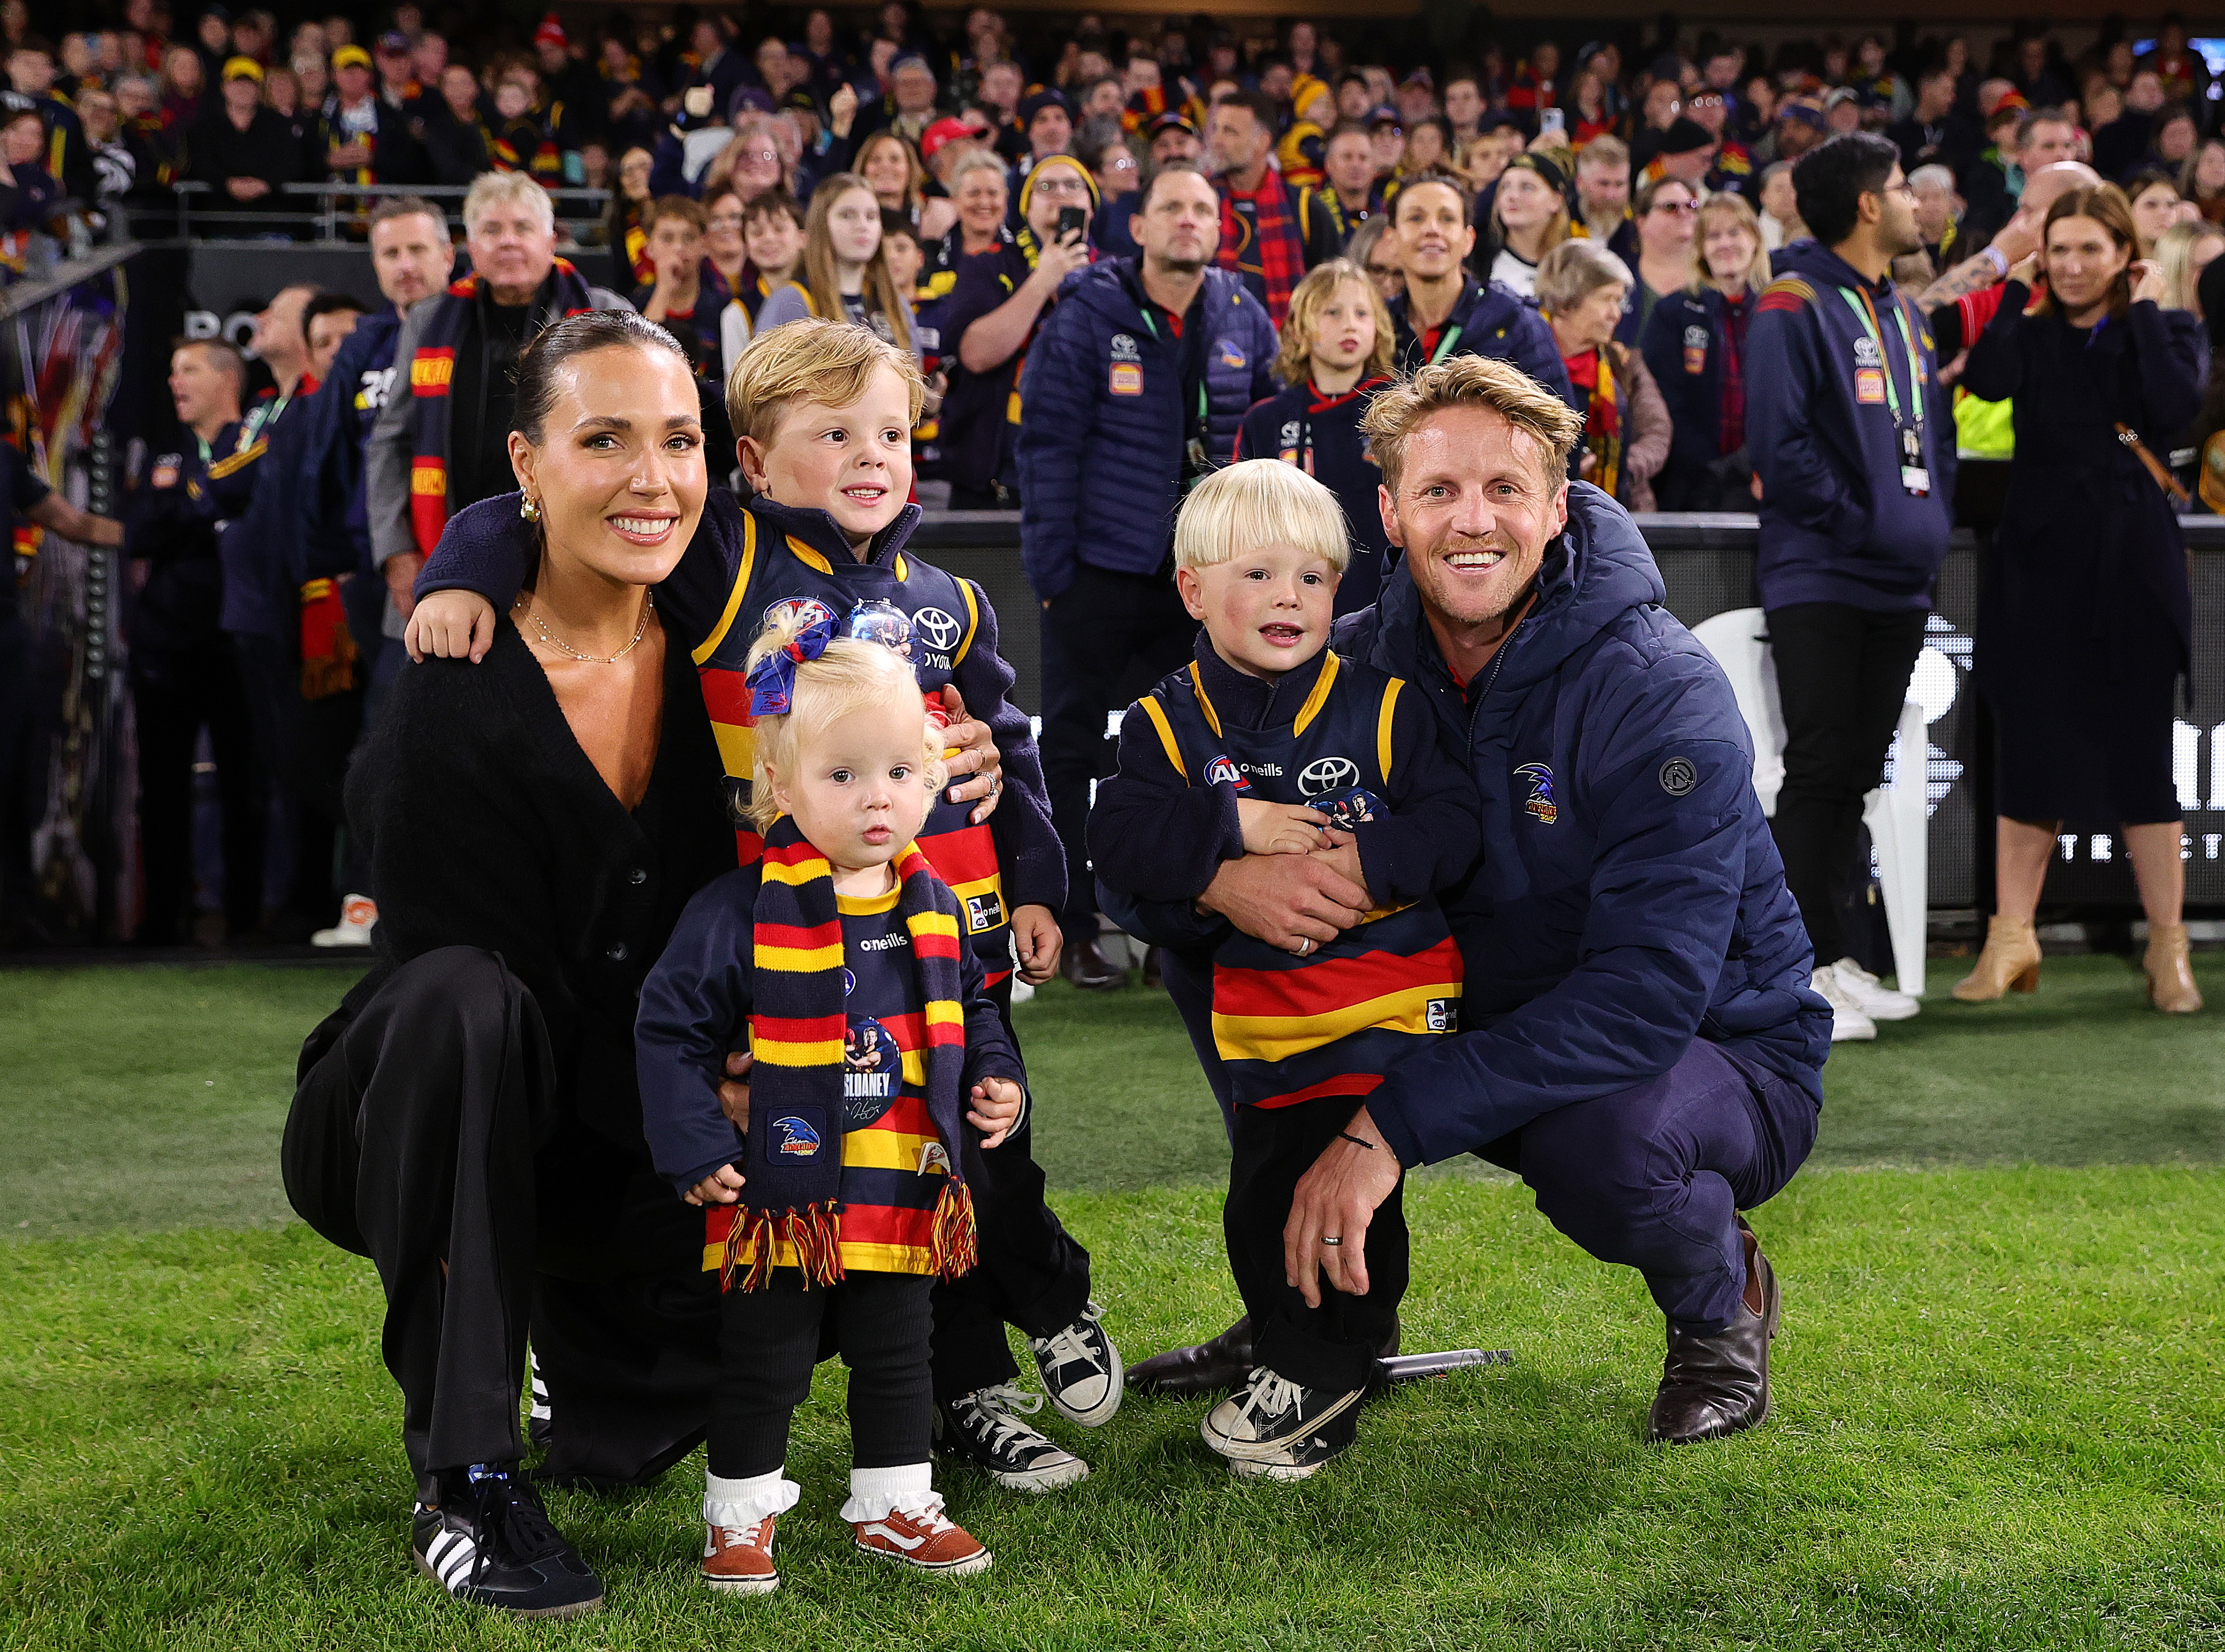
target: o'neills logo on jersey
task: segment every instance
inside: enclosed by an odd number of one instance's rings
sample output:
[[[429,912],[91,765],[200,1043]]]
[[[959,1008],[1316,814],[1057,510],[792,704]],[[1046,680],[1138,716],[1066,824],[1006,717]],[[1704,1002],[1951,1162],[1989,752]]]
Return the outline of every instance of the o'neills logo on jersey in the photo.
[[[1204,770],[1204,783],[1208,785],[1227,784],[1239,791],[1249,791],[1249,783],[1233,759],[1224,753],[1211,759]]]

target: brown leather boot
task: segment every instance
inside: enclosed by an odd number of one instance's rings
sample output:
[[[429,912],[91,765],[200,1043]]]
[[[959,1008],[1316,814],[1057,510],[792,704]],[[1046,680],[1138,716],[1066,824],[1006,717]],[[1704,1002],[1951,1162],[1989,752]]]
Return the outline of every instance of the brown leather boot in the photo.
[[[2143,966],[2148,980],[2150,1001],[2157,1009],[2171,1013],[2192,1013],[2203,1008],[2203,1001],[2191,974],[2189,934],[2185,924],[2152,925]]]
[[[1094,940],[1085,940],[1066,946],[1061,962],[1061,972],[1072,985],[1085,990],[1101,991],[1125,987],[1127,983],[1126,972],[1105,956]]]
[[[1755,1235],[1742,1217],[1738,1219],[1746,1255],[1747,1286],[1736,1318],[1730,1327],[1709,1337],[1690,1335],[1669,1325],[1664,1376],[1648,1418],[1647,1438],[1651,1443],[1688,1444],[1727,1436],[1759,1424],[1770,1410],[1768,1355],[1778,1324],[1782,1296],[1773,1269],[1760,1252]]]
[[[1962,1002],[1997,1001],[2008,989],[2027,994],[2037,989],[2041,953],[2034,924],[1995,915],[1990,918],[1985,944],[1970,974],[1951,989],[1954,997]]]
[[[1248,1315],[1240,1318],[1223,1333],[1199,1345],[1178,1348],[1153,1356],[1127,1369],[1126,1385],[1140,1392],[1179,1397],[1230,1392],[1243,1385],[1252,1363],[1252,1337]]]

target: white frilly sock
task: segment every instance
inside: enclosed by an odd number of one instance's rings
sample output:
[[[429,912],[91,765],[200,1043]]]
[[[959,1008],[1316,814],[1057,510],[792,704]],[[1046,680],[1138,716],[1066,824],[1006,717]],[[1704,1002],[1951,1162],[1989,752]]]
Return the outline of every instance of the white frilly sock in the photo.
[[[841,1519],[854,1524],[882,1519],[897,1509],[913,1515],[940,1512],[943,1499],[932,1488],[930,1463],[923,1462],[914,1465],[850,1471],[850,1493],[840,1511]]]
[[[707,1523],[738,1530],[750,1528],[768,1515],[783,1514],[795,1506],[800,1498],[800,1485],[784,1477],[784,1469],[759,1476],[728,1478],[707,1472],[703,1514]]]

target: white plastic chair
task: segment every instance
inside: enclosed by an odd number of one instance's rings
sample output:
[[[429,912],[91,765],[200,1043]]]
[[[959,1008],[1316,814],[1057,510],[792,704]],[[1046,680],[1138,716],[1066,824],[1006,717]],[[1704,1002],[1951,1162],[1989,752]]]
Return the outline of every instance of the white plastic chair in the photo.
[[[1920,998],[1924,990],[1928,892],[1927,720],[1924,707],[1911,697],[1904,702],[1890,761],[1893,781],[1866,794],[1863,816],[1876,853],[1899,988]],[[1784,728],[1763,609],[1753,607],[1720,613],[1693,628],[1695,635],[1722,666],[1750,732],[1755,751],[1754,787],[1765,815],[1773,816],[1784,778]]]

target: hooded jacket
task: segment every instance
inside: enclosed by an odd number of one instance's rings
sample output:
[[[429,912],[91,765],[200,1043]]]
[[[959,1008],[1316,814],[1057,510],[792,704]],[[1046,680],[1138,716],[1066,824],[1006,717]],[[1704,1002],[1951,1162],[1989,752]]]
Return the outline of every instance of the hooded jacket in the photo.
[[[1463,353],[1507,359],[1574,407],[1574,394],[1553,332],[1535,305],[1500,283],[1470,282],[1434,338],[1417,333],[1410,321],[1408,300],[1404,294],[1389,302],[1396,334],[1396,363],[1401,373],[1409,375],[1442,356]]]
[[[1022,498],[1022,559],[1036,596],[1048,601],[1070,587],[1080,562],[1119,573],[1151,575],[1168,557],[1195,410],[1185,405],[1186,360],[1201,364],[1208,463],[1231,453],[1246,411],[1276,389],[1271,372],[1277,341],[1265,309],[1233,272],[1208,269],[1179,340],[1163,335],[1132,261],[1106,259],[1073,274],[1061,287],[1058,302],[1030,347],[1019,388],[1024,410],[1015,446]]]
[[[1547,550],[1533,606],[1498,652],[1472,700],[1452,678],[1433,639],[1407,562],[1392,571],[1378,607],[1338,622],[1332,644],[1339,651],[1406,680],[1436,711],[1441,739],[1467,759],[1480,797],[1484,848],[1477,869],[1440,897],[1467,966],[1461,1033],[1401,1062],[1368,1098],[1369,1112],[1404,1164],[1418,1165],[1476,1150],[1557,1108],[1638,1086],[1671,1070],[1696,1037],[1800,1086],[1818,1102],[1831,1026],[1829,1007],[1809,988],[1812,950],[1752,782],[1751,740],[1728,683],[1711,656],[1663,606],[1665,588],[1629,515],[1594,486],[1570,486],[1568,531]],[[1113,912],[1118,922],[1134,915],[1161,944],[1195,947],[1214,921],[1181,903]]]
[[[1765,609],[1822,600],[1877,612],[1924,611],[1951,530],[1956,443],[1950,401],[1939,384],[1930,326],[1888,279],[1872,283],[1820,243],[1803,240],[1778,254],[1778,279],[1764,290],[1748,328],[1744,366],[1748,451],[1762,484],[1757,577]],[[1883,373],[1906,422],[1913,416],[1909,354],[1895,311],[1905,315],[1922,371],[1922,449],[1930,488],[1918,496],[1901,484],[1903,454]],[[1876,315],[1883,350],[1848,295],[1866,289]]]

